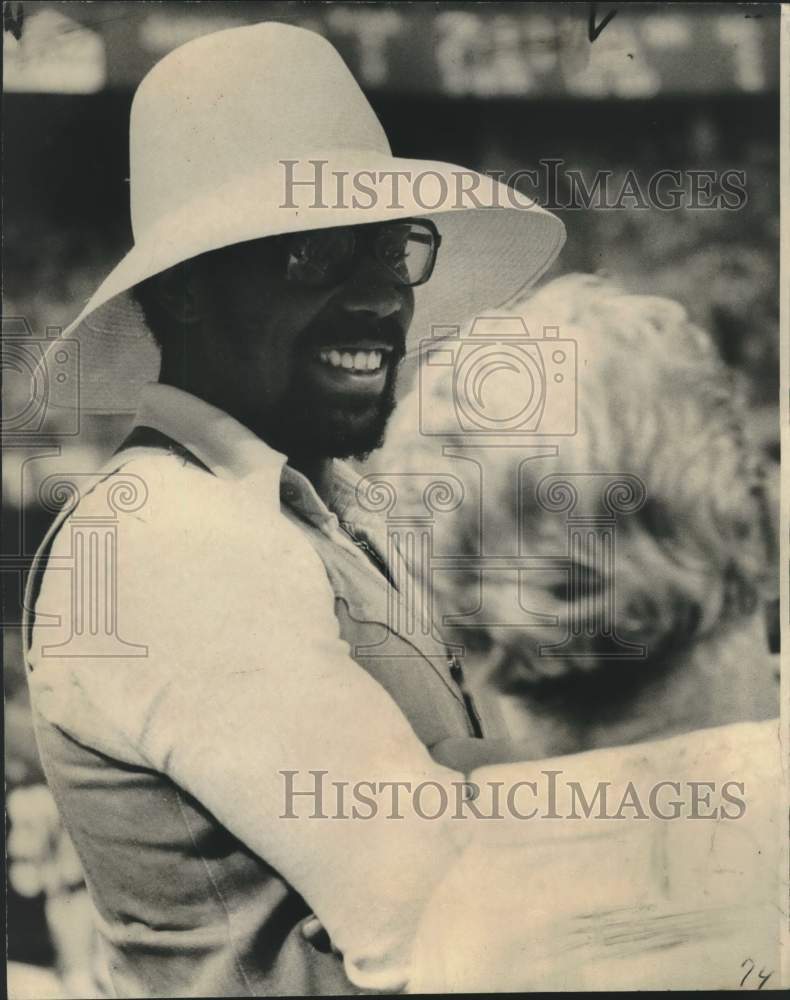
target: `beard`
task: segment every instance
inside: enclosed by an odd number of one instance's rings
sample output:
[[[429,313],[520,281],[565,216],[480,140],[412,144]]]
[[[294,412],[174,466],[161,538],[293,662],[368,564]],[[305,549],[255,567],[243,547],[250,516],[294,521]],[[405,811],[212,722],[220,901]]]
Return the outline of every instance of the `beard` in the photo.
[[[339,396],[319,391],[302,376],[303,365],[323,347],[337,341],[337,335],[329,324],[307,328],[302,334],[296,349],[297,364],[293,366],[288,386],[279,403],[267,416],[268,431],[266,438],[275,448],[291,458],[305,456],[315,458],[353,458],[362,461],[383,444],[387,424],[394,410],[399,363],[405,355],[405,332],[397,322],[388,319],[375,321],[343,319],[344,338],[353,343],[370,337],[390,347],[384,386],[377,395]]]
[[[286,395],[273,416],[272,426],[279,429],[267,436],[277,449],[290,457],[307,455],[325,458],[353,458],[362,461],[383,444],[387,424],[396,404],[397,364],[390,362],[386,383],[382,392],[373,400],[350,400],[339,403],[316,395],[299,379],[293,379]]]

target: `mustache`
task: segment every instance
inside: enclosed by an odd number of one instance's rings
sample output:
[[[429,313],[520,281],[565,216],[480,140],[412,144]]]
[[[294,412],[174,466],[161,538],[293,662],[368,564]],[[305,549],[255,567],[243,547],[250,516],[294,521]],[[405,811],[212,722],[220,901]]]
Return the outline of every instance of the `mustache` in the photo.
[[[373,341],[391,349],[394,357],[397,361],[404,356],[406,351],[406,331],[396,317],[373,318],[354,314],[347,314],[341,317],[324,318],[308,326],[301,334],[299,347],[302,351],[309,352],[340,345],[352,347],[356,344]]]

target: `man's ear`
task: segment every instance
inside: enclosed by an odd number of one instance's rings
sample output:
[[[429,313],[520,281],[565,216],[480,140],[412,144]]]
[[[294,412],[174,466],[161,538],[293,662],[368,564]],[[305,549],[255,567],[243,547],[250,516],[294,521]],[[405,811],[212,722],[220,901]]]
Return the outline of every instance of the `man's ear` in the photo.
[[[181,325],[194,325],[201,317],[201,311],[195,270],[190,261],[185,261],[161,273],[154,278],[154,292],[160,306],[172,320]]]

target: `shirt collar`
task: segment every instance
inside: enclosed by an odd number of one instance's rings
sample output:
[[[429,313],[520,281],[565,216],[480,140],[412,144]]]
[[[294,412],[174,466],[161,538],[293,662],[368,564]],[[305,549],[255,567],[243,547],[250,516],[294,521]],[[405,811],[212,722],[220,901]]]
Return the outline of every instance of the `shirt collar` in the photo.
[[[154,428],[181,444],[220,478],[255,483],[273,499],[282,500],[312,520],[322,520],[334,516],[306,477],[288,465],[286,456],[271,447],[236,419],[218,408],[183,390],[162,383],[146,383],[142,389],[135,424]],[[355,497],[357,475],[343,463],[334,460],[331,470],[328,504],[341,515]]]

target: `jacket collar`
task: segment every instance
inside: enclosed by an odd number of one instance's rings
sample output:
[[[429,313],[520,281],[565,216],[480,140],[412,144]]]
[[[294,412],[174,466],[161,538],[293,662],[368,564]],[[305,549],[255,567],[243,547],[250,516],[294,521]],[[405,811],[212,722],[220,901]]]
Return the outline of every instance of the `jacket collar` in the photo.
[[[354,499],[358,477],[349,466],[336,460],[331,463],[330,486],[326,504],[306,477],[288,465],[286,456],[271,447],[240,422],[220,409],[183,390],[162,383],[146,383],[141,392],[135,425],[152,427],[176,441],[199,459],[213,474],[222,479],[243,481],[248,485],[255,486],[272,500],[283,501],[311,520],[322,520],[334,516],[329,508],[341,515]]]

